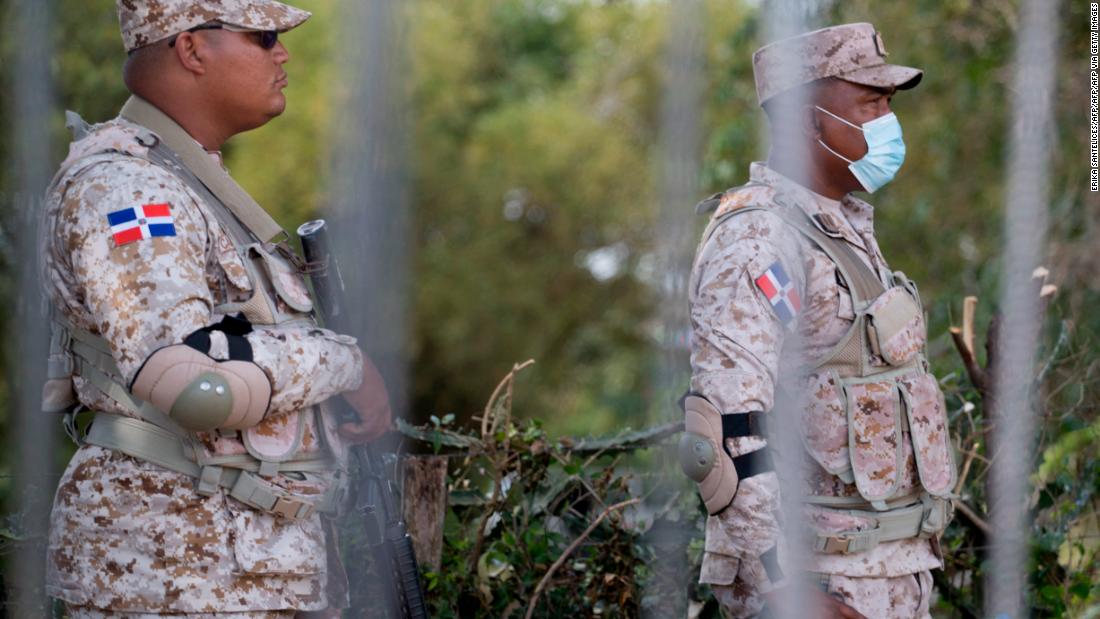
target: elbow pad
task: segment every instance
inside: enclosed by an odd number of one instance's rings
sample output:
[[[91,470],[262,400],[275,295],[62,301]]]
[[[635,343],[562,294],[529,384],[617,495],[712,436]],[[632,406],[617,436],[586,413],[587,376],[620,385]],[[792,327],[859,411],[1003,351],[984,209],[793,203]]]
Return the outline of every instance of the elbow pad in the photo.
[[[209,431],[222,428],[236,430],[249,428],[261,422],[270,404],[272,387],[266,373],[253,362],[251,345],[244,336],[251,331],[251,325],[245,320],[227,317],[221,323],[198,330],[187,337],[182,344],[171,345],[158,349],[146,360],[133,379],[130,389],[133,394],[157,408],[183,427],[193,431]],[[208,355],[211,346],[210,331],[224,332],[229,343],[230,360],[218,361]]]
[[[726,439],[743,436],[764,435],[764,413],[756,412],[723,415],[713,404],[703,397],[689,394],[683,400],[685,419],[685,431],[680,440],[678,452],[680,463],[685,475],[697,483],[702,498],[709,514],[717,514],[730,504],[735,498],[740,479],[773,470],[770,456],[765,448],[735,457],[728,450]]]

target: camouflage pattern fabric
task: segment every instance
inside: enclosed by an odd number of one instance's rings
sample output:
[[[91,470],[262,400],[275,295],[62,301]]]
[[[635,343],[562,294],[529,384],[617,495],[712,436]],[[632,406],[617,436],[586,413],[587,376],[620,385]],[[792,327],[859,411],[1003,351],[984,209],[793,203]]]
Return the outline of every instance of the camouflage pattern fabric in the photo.
[[[867,311],[876,323],[877,341],[871,343],[873,347],[877,346],[878,354],[890,364],[900,366],[909,363],[924,349],[927,337],[922,313],[918,309],[904,325],[891,331],[884,330],[882,325],[877,324],[878,313],[890,305],[900,297],[910,297],[910,292],[904,287],[898,286],[888,290],[871,304]]]
[[[871,23],[855,23],[829,27],[774,42],[759,49],[753,56],[754,74],[758,98],[761,105],[776,95],[800,85],[824,78],[835,77],[859,84],[876,87],[893,87],[904,89],[915,87],[922,76],[922,71],[911,67],[887,64],[885,60],[887,53],[880,34]],[[785,66],[792,59],[798,59],[795,68]]]
[[[838,268],[821,249],[765,209],[734,216],[719,224],[698,248],[689,288],[692,331],[692,390],[702,394],[725,413],[772,410],[781,367],[786,336],[791,329],[799,329],[803,355],[809,359],[823,359],[846,333],[856,317],[848,290],[838,283]],[[785,582],[771,583],[758,557],[778,543],[780,530],[779,491],[776,475],[770,472],[743,479],[733,504],[708,520],[700,581],[711,586],[739,617],[759,613],[763,593]],[[714,215],[715,219],[744,206],[775,206],[778,200],[804,210],[824,233],[848,242],[858,257],[887,282],[891,272],[874,237],[872,206],[850,195],[838,202],[813,193],[758,162],[751,165],[749,185],[724,193]],[[808,568],[816,572],[863,578],[901,577],[941,566],[932,542],[915,538],[881,544],[867,552],[856,554],[813,554]],[[784,324],[753,280],[778,261],[789,275],[802,301],[798,319]],[[807,460],[805,495],[859,496],[856,487],[824,469],[822,459]],[[818,414],[810,406],[804,415],[805,437],[833,437],[847,446],[848,430],[845,415]],[[820,532],[826,534],[868,526],[810,508],[807,518]],[[902,470],[897,476],[900,491],[920,487],[911,446],[905,441]],[[766,447],[765,438],[740,437],[728,441],[734,457]],[[828,388],[828,381],[816,385],[819,392]]]
[[[79,448],[59,484],[52,514],[48,552],[47,593],[76,606],[135,613],[202,613],[324,609],[328,604],[326,589],[330,574],[322,516],[293,522],[247,508],[220,491],[208,497],[196,494],[194,479],[96,446]],[[54,308],[73,325],[106,338],[123,378],[128,384],[150,353],[222,318],[212,308],[248,297],[252,286],[241,258],[208,206],[171,173],[146,161],[138,137],[145,129],[121,118],[97,127],[73,147],[47,197],[43,229],[44,281]],[[257,363],[270,379],[274,391],[264,425],[274,433],[307,419],[302,451],[329,449],[332,421],[310,408],[329,397],[359,387],[363,359],[354,339],[306,324],[259,327],[248,336]],[[117,244],[107,214],[146,204],[169,204],[175,234]],[[78,377],[75,382],[79,399],[89,409],[129,416],[130,410]],[[326,475],[303,478],[278,475],[271,481],[299,494],[321,494],[331,481]],[[246,453],[239,436],[211,434],[200,437],[208,455]],[[229,356],[225,338],[219,337],[210,351],[216,359]]]
[[[287,611],[268,611],[233,613],[197,613],[175,614],[169,616],[178,619],[299,619],[294,610]],[[144,613],[132,613],[108,611],[85,607],[67,607],[67,612],[69,619],[161,619],[167,615]]]
[[[933,580],[931,573],[925,570],[910,575],[887,578],[863,578],[832,575],[826,577],[825,582],[827,592],[860,612],[867,617],[877,619],[927,619],[931,617],[929,611]]]
[[[312,16],[309,12],[272,0],[117,0],[119,20],[125,49],[129,51],[163,40],[199,25],[212,22],[217,22],[250,30],[266,31],[271,30],[282,32],[295,28]]]
[[[827,593],[872,619],[930,619],[929,608],[933,581],[930,572],[926,570],[914,574],[890,578],[864,578],[828,575],[822,579]],[[758,588],[746,583],[740,575],[731,586],[712,588],[725,616],[731,618],[751,616],[760,612],[765,601]]]

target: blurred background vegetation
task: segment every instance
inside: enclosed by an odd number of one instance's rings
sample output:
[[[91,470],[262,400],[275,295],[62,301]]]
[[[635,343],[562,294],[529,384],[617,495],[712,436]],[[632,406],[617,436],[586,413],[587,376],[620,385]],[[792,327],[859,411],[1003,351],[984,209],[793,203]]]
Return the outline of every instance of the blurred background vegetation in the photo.
[[[460,423],[482,407],[493,386],[516,362],[533,357],[538,364],[517,379],[516,416],[540,420],[550,436],[611,433],[679,416],[653,394],[659,334],[656,281],[658,125],[669,3],[656,0],[419,0],[407,2],[413,213],[409,414],[416,422],[454,412]],[[871,21],[882,31],[892,61],[925,69],[922,85],[893,99],[909,147],[899,179],[875,195],[879,240],[889,261],[919,282],[930,315],[931,354],[956,412],[981,417],[980,405],[946,336],[966,294],[979,295],[979,324],[988,323],[997,297],[1010,77],[1018,14],[1015,0],[822,2],[822,23]],[[1062,3],[1062,46],[1058,71],[1048,267],[1061,290],[1049,309],[1050,336],[1041,354],[1055,353],[1043,383],[1043,416],[1036,462],[1036,589],[1050,614],[1080,614],[1098,599],[1095,560],[1100,535],[1095,496],[1100,486],[1093,446],[1099,438],[1096,379],[1100,258],[1095,239],[1100,203],[1088,189],[1088,3],[1076,0]],[[225,150],[234,177],[289,230],[320,212],[329,201],[336,103],[344,91],[336,60],[342,46],[337,2],[301,0],[295,3],[314,12],[313,20],[283,38],[291,54],[288,112],[266,127],[234,139]],[[749,163],[765,153],[751,70],[751,53],[761,44],[759,1],[707,0],[705,31],[704,151],[699,197],[745,182]],[[114,117],[126,96],[119,74],[124,57],[112,0],[59,0],[53,65],[62,105],[97,123]],[[33,267],[11,253],[11,171],[0,167],[1,300],[12,294],[14,274]],[[11,38],[0,39],[0,127],[11,128]],[[63,159],[67,142],[59,107],[51,145],[56,161]],[[981,541],[956,529],[971,551],[968,567],[980,567]],[[4,348],[3,368],[28,361],[9,345]],[[7,380],[0,382],[0,415],[9,416]],[[0,0],[0,18],[10,24],[10,0]],[[0,311],[4,334],[19,329]],[[10,162],[10,143],[4,138],[0,157]],[[691,203],[681,205],[684,218],[695,218]],[[977,481],[973,502],[984,504]]]

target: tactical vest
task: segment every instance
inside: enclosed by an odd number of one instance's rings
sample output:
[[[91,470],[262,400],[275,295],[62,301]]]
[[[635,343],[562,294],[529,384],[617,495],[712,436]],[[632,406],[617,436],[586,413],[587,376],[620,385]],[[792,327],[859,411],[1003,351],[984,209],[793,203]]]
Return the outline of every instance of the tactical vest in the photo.
[[[775,206],[748,205],[714,218],[703,237],[708,239],[719,225],[736,215],[757,210],[771,212],[826,253],[836,266],[852,298],[855,320],[839,342],[820,359],[811,360],[801,373],[804,378],[802,428],[804,449],[825,471],[856,487],[859,497],[807,496],[802,500],[815,509],[834,514],[847,525],[844,530],[819,532],[813,550],[829,553],[866,552],[880,542],[938,536],[950,521],[956,470],[949,434],[944,396],[926,361],[926,333],[921,303],[915,284],[899,271],[892,272],[888,288],[845,241],[825,235],[800,208],[777,197]],[[920,487],[907,486],[904,474],[907,447],[912,449]],[[821,428],[846,428],[846,432],[821,432]]]
[[[317,512],[333,512],[344,487],[344,446],[319,405],[294,414],[267,417],[256,426],[240,431],[220,431],[204,436],[182,428],[167,415],[129,393],[106,340],[55,317],[52,341],[48,390],[56,395],[64,392],[64,382],[78,375],[127,409],[132,417],[97,412],[86,436],[79,436],[72,413],[67,416],[67,429],[75,441],[112,449],[194,477],[198,493],[210,496],[220,488],[250,507],[291,519],[305,519]],[[230,302],[213,308],[214,315],[243,315],[250,323],[270,329],[314,327],[313,304],[302,277],[301,260],[285,242],[286,234],[175,122],[154,107],[135,97],[124,106],[121,116],[147,129],[136,137],[148,150],[142,158],[170,172],[202,199],[231,240],[252,284],[252,296],[243,302]],[[275,475],[289,473],[297,479],[314,480],[327,490],[321,495],[294,494],[269,481]],[[105,149],[87,153],[61,170],[55,178],[55,187],[80,173],[87,158],[116,151]],[[70,111],[67,122],[78,140],[89,132],[88,125]],[[302,440],[307,431],[314,439],[311,449],[303,449]]]

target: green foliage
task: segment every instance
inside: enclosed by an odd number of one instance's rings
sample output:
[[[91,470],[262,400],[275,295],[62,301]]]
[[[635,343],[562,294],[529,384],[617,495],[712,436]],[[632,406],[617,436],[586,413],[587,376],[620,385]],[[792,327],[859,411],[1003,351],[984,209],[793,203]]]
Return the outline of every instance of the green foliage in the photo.
[[[675,544],[671,550],[659,547],[655,533],[669,525],[701,535],[704,516],[694,493],[681,479],[666,480],[659,469],[638,468],[638,460],[611,455],[619,448],[639,447],[639,436],[629,435],[595,441],[553,441],[537,420],[514,421],[511,414],[514,372],[507,377],[490,402],[479,433],[465,434],[448,429],[441,419],[430,429],[408,429],[423,440],[466,446],[461,453],[452,454],[448,483],[450,494],[443,531],[444,547],[440,569],[426,572],[427,592],[434,617],[524,617],[532,606],[534,617],[586,616],[636,617],[644,607],[660,616],[683,615],[684,590],[667,597],[659,594],[676,585],[662,565],[689,566],[689,554],[696,568],[701,552],[690,552],[686,544]]]
[[[468,422],[499,374],[516,359],[538,358],[538,369],[520,377],[522,421],[508,421],[483,450],[452,471],[451,483],[474,504],[451,504],[443,570],[429,577],[440,616],[522,612],[540,576],[605,506],[621,498],[657,496],[651,472],[665,470],[659,455],[591,458],[554,437],[637,427],[657,403],[651,382],[658,295],[650,283],[657,229],[656,169],[662,57],[669,2],[598,0],[423,0],[407,3],[414,223],[412,400],[414,415],[437,431]],[[962,494],[979,515],[988,509],[984,480],[989,467],[983,402],[950,349],[945,327],[955,322],[962,294],[980,295],[979,324],[990,322],[997,297],[1011,61],[1018,28],[1018,0],[881,1],[827,2],[827,22],[872,21],[883,31],[892,61],[925,69],[922,85],[893,99],[910,149],[899,179],[875,195],[878,237],[888,259],[920,282],[930,317],[933,363],[946,388],[961,460],[976,453]],[[1062,290],[1049,311],[1036,450],[1032,579],[1037,615],[1100,616],[1097,540],[1097,345],[1100,328],[1100,266],[1094,232],[1100,205],[1087,191],[1086,75],[1088,2],[1064,2],[1054,130],[1049,265]],[[328,146],[337,132],[344,85],[336,58],[350,44],[337,36],[340,4],[323,0],[299,0],[315,17],[284,39],[292,53],[288,112],[265,128],[233,139],[225,150],[233,175],[289,229],[324,208],[333,167]],[[749,163],[765,155],[750,56],[760,43],[759,2],[706,0],[703,194],[745,182]],[[537,612],[592,614],[600,602],[612,613],[646,604],[639,596],[670,587],[654,575],[654,529],[630,524],[633,507],[608,516],[558,571]],[[50,147],[58,162],[66,151],[61,108],[78,110],[89,122],[111,119],[126,97],[119,70],[125,57],[111,0],[57,0],[53,64],[60,102]],[[959,515],[945,538],[947,570],[939,583],[944,617],[978,612],[986,542],[980,529]],[[12,277],[26,265],[9,251],[14,218],[10,168],[0,166],[0,299],[12,299]],[[0,37],[0,124],[10,136],[14,37]],[[689,493],[658,519],[699,536],[698,512]],[[591,268],[594,256],[615,256],[617,267],[608,275]],[[500,514],[476,553],[480,516]],[[0,416],[9,419],[8,382],[0,382]],[[0,493],[5,496],[10,461],[0,466]],[[455,447],[442,438],[428,448],[445,454]],[[0,14],[8,24],[13,0],[0,0]],[[506,453],[499,482],[489,465]],[[0,157],[12,161],[10,141],[1,140]],[[510,473],[518,475],[507,493],[498,487]],[[0,312],[0,328],[12,334],[8,313]],[[10,368],[14,354],[6,348],[1,370]]]

